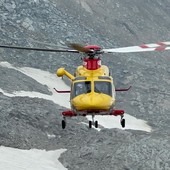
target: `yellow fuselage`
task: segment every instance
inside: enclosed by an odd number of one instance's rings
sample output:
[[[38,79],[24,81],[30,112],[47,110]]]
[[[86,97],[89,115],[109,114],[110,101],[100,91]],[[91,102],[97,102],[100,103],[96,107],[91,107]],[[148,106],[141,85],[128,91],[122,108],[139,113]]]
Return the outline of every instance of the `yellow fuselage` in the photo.
[[[75,75],[75,79],[72,82],[71,96],[70,100],[71,106],[75,111],[86,111],[84,112],[93,111],[104,111],[106,112],[110,110],[115,104],[115,92],[113,82],[113,80],[111,76],[109,76],[109,72],[108,67],[102,65],[101,67],[95,70],[88,70],[82,66],[79,66],[76,71]],[[82,82],[91,82],[91,91],[88,93],[84,93],[77,96],[74,96],[74,86],[76,83],[80,83]],[[111,93],[109,94],[110,95],[95,91],[95,83],[98,83],[96,82],[105,83],[105,82],[111,84]],[[80,79],[82,78],[83,80]]]

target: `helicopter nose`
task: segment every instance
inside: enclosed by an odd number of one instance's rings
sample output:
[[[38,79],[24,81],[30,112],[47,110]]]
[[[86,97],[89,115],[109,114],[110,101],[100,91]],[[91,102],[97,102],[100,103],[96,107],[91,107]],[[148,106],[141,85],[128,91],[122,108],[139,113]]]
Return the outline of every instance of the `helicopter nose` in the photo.
[[[115,103],[115,99],[110,96],[104,94],[92,93],[94,94],[89,93],[91,94],[83,94],[76,97],[71,101],[71,103],[76,109],[77,110],[85,110],[92,109],[103,110],[107,110]]]

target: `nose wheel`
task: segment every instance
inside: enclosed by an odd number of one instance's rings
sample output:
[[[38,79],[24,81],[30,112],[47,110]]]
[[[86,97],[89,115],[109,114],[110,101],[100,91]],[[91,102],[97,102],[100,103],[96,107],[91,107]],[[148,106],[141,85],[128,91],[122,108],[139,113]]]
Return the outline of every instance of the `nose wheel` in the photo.
[[[94,121],[94,115],[92,115],[92,121],[89,121],[89,128],[92,128],[93,125],[95,128],[98,128],[98,121]]]

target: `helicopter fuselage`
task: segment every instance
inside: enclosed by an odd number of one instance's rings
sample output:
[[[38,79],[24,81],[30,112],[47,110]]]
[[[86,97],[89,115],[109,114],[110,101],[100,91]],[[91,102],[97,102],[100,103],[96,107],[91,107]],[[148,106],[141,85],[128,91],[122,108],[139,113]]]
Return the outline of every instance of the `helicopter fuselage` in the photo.
[[[104,65],[101,65],[101,61],[98,57],[97,59],[84,59],[83,64],[82,66],[78,66],[75,72],[74,76],[68,72],[63,68],[58,69],[57,72],[57,76],[61,76],[65,75],[71,80],[71,84],[70,99],[71,108],[75,114],[82,115],[86,115],[94,113],[99,113],[97,114],[103,115],[110,114],[112,111],[115,104],[115,88],[113,83],[113,79],[110,75],[108,67]]]
[[[93,113],[108,114],[109,111],[114,107],[115,103],[115,89],[113,84],[113,80],[111,76],[109,76],[109,70],[107,66],[102,65],[100,68],[93,70],[89,70],[87,69],[83,66],[79,66],[76,71],[75,75],[75,79],[72,82],[71,90],[70,99],[71,108],[77,113],[79,114],[83,114],[87,115]]]

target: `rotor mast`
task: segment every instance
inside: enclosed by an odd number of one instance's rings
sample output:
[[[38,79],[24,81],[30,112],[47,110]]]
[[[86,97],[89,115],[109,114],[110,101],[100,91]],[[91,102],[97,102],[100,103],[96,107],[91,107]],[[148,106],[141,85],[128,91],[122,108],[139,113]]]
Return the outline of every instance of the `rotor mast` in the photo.
[[[88,70],[95,70],[100,68],[101,66],[101,60],[99,56],[96,56],[102,53],[101,52],[101,47],[100,47],[96,45],[87,45],[89,46],[85,46],[84,49],[88,50],[86,51],[86,55],[83,59],[83,67],[84,67]]]

